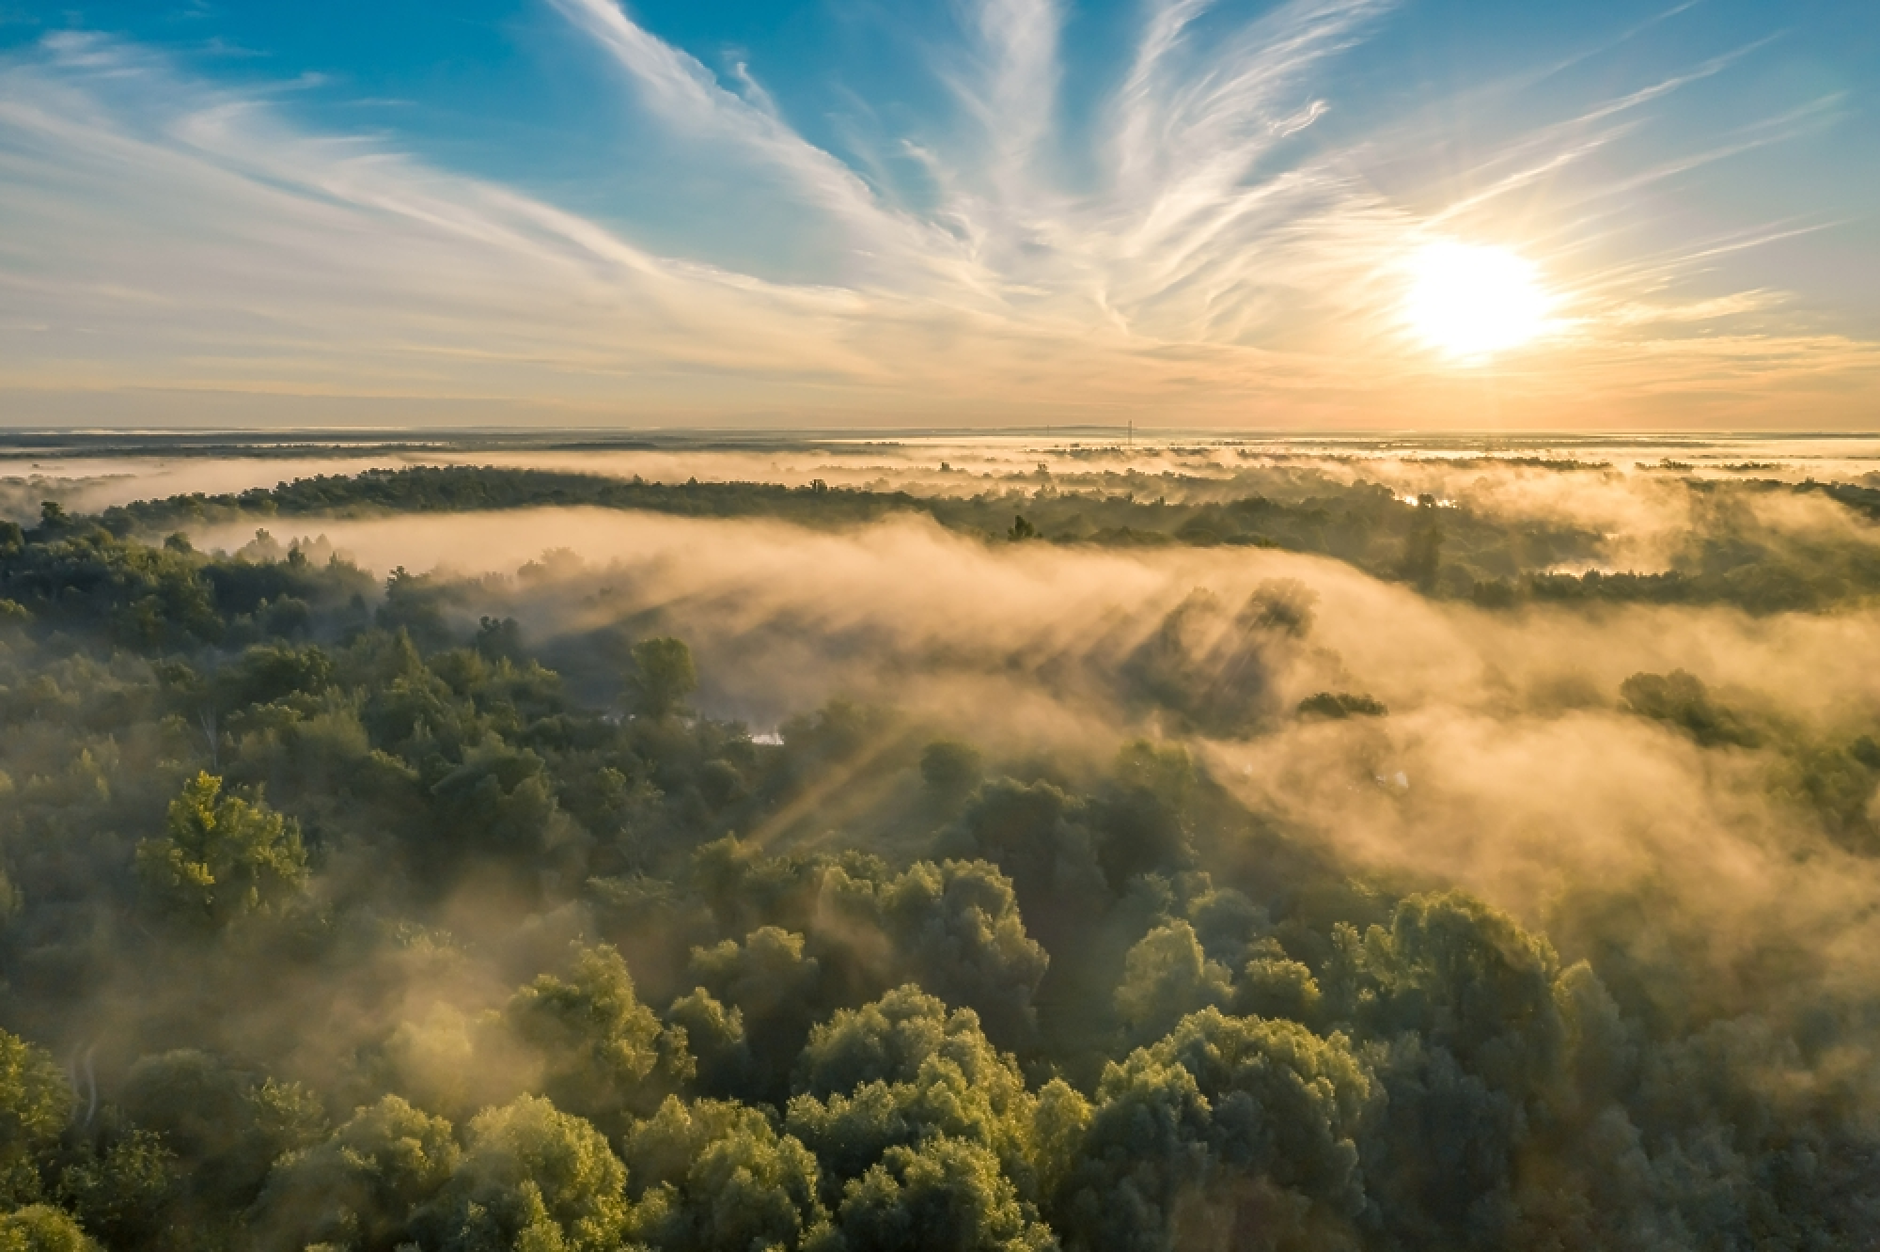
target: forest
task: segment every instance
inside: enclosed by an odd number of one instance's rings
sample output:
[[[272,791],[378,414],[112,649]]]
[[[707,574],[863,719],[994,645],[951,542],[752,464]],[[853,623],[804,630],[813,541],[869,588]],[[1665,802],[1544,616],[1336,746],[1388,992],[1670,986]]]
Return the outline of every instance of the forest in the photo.
[[[398,464],[85,508],[46,499],[0,534],[0,1249],[688,1250],[1850,1249],[1880,1246],[1880,755],[1879,480],[1507,457],[1455,466],[1218,455],[1207,466],[1133,468],[1114,451],[1041,447],[1032,466],[684,479],[511,464]]]
[[[1760,497],[1822,497],[1869,521],[1880,520],[1880,485],[1752,478],[1684,480],[1706,515],[1673,565],[1662,571],[1562,574],[1553,567],[1597,555],[1602,535],[1570,521],[1497,518],[1426,493],[1405,501],[1380,481],[1341,481],[1314,468],[1261,466],[1228,476],[1162,471],[1056,472],[1041,461],[1038,470],[947,491],[923,492],[878,485],[833,488],[821,478],[800,486],[748,481],[666,483],[579,473],[480,466],[422,466],[313,477],[216,496],[197,493],[106,508],[98,521],[118,535],[247,518],[353,516],[582,506],[686,516],[771,518],[809,526],[853,525],[895,515],[921,515],[964,534],[1097,546],[1250,546],[1331,556],[1383,577],[1408,577],[1427,592],[1501,608],[1535,599],[1729,604],[1759,612],[1823,607],[1880,594],[1880,561],[1864,542],[1800,544],[1758,522],[1753,509]],[[1528,460],[1524,464],[1554,473],[1611,474],[1611,464]]]

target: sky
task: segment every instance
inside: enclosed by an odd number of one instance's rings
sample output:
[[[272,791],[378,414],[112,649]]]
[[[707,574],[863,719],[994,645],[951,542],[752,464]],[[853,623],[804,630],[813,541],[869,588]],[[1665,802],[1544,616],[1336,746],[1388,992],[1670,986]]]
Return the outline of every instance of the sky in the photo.
[[[701,0],[325,0],[120,0],[51,4],[0,0],[0,424],[16,427],[530,426],[872,429],[1134,424],[1172,430],[1880,429],[1880,6],[1869,0],[1511,3],[1506,0],[776,0],[712,3]]]

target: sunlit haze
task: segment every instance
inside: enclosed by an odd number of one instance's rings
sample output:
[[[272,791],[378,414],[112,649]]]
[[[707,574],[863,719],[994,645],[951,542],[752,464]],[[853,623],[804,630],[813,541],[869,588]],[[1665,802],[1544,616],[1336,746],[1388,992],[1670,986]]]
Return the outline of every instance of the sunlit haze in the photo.
[[[0,0],[0,1252],[1880,1252],[1880,0]]]

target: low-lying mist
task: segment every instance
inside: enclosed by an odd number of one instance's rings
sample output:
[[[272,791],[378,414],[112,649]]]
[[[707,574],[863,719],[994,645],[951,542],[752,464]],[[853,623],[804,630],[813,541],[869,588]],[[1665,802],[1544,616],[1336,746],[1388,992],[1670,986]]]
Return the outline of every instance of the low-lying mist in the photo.
[[[1880,672],[1848,658],[1880,654],[1880,613],[1755,617],[1730,609],[1635,605],[1599,612],[1536,606],[1513,615],[1432,600],[1331,561],[1266,551],[1127,552],[974,542],[913,518],[828,534],[765,522],[703,521],[585,509],[322,523],[317,536],[273,538],[344,553],[382,576],[396,565],[457,585],[460,629],[484,615],[508,617],[570,676],[590,668],[582,653],[608,637],[674,635],[690,643],[704,680],[699,708],[765,732],[832,697],[889,706],[1008,757],[1043,751],[1098,762],[1135,737],[1192,741],[1222,786],[1365,870],[1388,870],[1420,884],[1459,884],[1551,932],[1585,908],[1587,891],[1643,901],[1721,978],[1736,979],[1742,961],[1801,943],[1821,960],[1756,993],[1809,996],[1819,981],[1875,987],[1869,963],[1847,955],[1880,947],[1877,865],[1826,840],[1809,808],[1769,783],[1787,768],[1787,736],[1826,743],[1880,727]],[[1768,744],[1703,748],[1679,725],[1639,716],[1620,694],[1631,674],[1694,673],[1719,699],[1776,728]],[[1388,716],[1326,719],[1296,713],[1300,702],[1320,691],[1367,693]],[[226,528],[201,534],[204,544],[237,548],[241,534]],[[1282,627],[1261,620],[1270,600],[1291,611]]]
[[[21,1129],[0,1144],[5,1221],[69,1224],[121,1247],[1190,1248],[1866,1248],[1880,1209],[1880,692],[1876,530],[1864,484],[1560,461],[1382,449],[1160,449],[1158,465],[1093,465],[1086,449],[961,443],[857,452],[659,450],[665,472],[725,476],[635,507],[542,506],[583,487],[537,450],[536,477],[373,478],[86,515],[54,508],[0,534],[0,1027],[0,1099]],[[1645,579],[1624,599],[1548,568],[1563,551]],[[825,463],[854,456],[876,477],[848,488]]]

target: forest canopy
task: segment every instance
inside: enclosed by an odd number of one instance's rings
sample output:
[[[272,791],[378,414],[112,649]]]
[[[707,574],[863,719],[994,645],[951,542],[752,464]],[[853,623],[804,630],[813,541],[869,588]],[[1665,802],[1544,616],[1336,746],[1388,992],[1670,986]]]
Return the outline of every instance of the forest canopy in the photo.
[[[956,491],[773,482],[672,483],[510,468],[408,468],[71,512],[53,502],[0,536],[0,1248],[665,1249],[1385,1249],[1866,1247],[1880,1221],[1880,975],[1869,957],[1880,860],[1880,691],[1833,677],[1873,631],[1880,567],[1870,485],[1747,479],[1697,488],[1660,569],[1563,574],[1561,562],[1608,551],[1603,531],[1280,462],[1190,478],[1072,465]],[[576,506],[621,511],[650,554],[609,565],[552,547],[512,574],[366,565],[312,535],[343,522]],[[835,577],[882,535],[909,580],[977,579],[1011,637],[972,617],[896,624],[882,604],[844,604]],[[1071,573],[1088,559],[1112,582],[1202,550],[1137,617],[1106,609]],[[1776,639],[1790,669],[1768,688],[1745,683],[1727,641]],[[750,568],[684,581],[734,534],[751,539]],[[1352,640],[1446,658],[1408,680]],[[1528,483],[1606,474],[1599,466],[1531,464],[1493,470]],[[757,725],[761,682],[822,697]],[[768,529],[694,532],[669,551],[653,527],[725,524]],[[218,547],[212,527],[283,530]],[[765,554],[833,544],[788,567]],[[1045,590],[1001,601],[1005,577]]]

